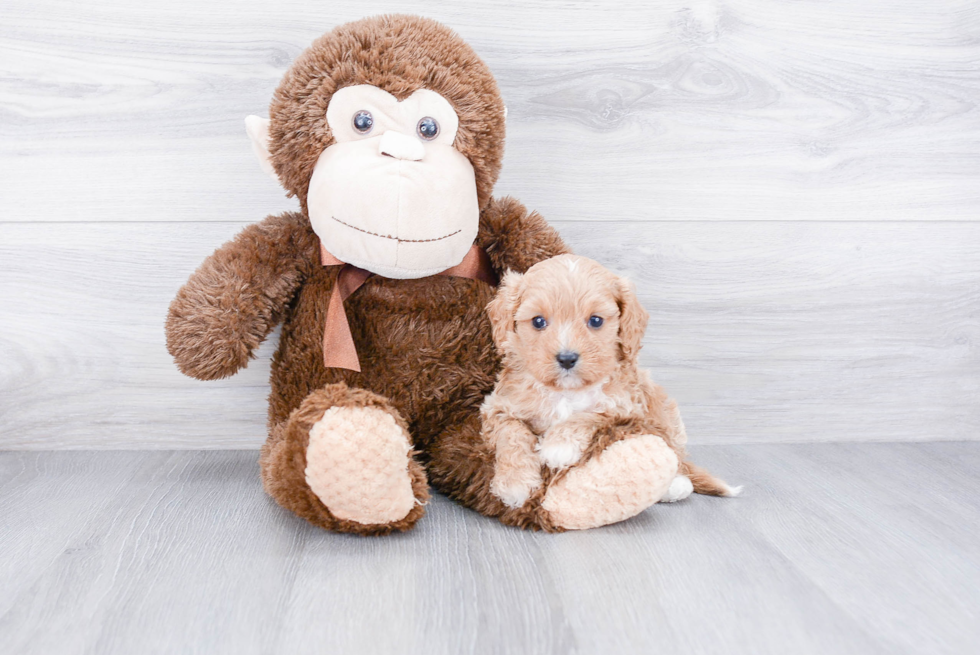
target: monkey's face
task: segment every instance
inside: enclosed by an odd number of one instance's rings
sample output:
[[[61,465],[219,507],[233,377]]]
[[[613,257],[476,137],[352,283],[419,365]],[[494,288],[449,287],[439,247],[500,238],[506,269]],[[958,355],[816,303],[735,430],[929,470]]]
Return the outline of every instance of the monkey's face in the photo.
[[[435,274],[459,263],[475,240],[480,219],[474,170],[468,159],[453,147],[459,120],[451,104],[436,92],[420,88],[402,101],[373,85],[355,85],[338,90],[330,100],[325,117],[335,141],[319,157],[310,180],[307,201],[311,225],[328,250],[339,259],[384,276],[394,278],[416,278]]]
[[[326,249],[337,258],[386,277],[418,279],[460,264],[477,236],[481,210],[489,205],[502,160],[505,134],[505,108],[496,83],[488,67],[456,33],[431,19],[402,15],[383,15],[343,24],[315,41],[287,71],[270,104],[270,119],[248,116],[246,127],[263,168],[298,200]]]

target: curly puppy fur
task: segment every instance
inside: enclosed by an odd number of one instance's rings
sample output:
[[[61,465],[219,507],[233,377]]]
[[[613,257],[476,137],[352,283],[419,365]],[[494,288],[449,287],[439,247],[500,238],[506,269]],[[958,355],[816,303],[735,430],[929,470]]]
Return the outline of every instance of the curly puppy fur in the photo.
[[[660,436],[677,455],[681,474],[690,474],[695,492],[731,496],[738,492],[685,460],[686,433],[676,404],[638,365],[638,356],[648,317],[628,280],[616,276],[591,259],[565,254],[537,264],[524,274],[507,273],[498,294],[488,308],[495,342],[503,357],[503,368],[495,389],[482,408],[484,436],[494,448],[498,467],[490,490],[509,507],[520,507],[543,484],[542,468],[560,471],[592,456],[611,441],[611,429],[619,427],[617,438],[646,434]]]
[[[460,119],[455,146],[474,166],[481,210],[477,244],[487,251],[496,272],[521,271],[546,258],[569,251],[558,235],[542,218],[511,198],[491,198],[504,148],[503,102],[490,70],[454,32],[431,20],[407,16],[381,16],[344,25],[316,41],[293,65],[278,88],[270,110],[271,156],[277,175],[289,193],[299,198],[302,211],[273,216],[248,227],[208,258],[176,295],[166,320],[167,345],[181,372],[205,380],[228,377],[244,367],[276,324],[282,323],[280,342],[272,364],[268,439],[260,458],[265,489],[277,502],[319,527],[365,535],[409,529],[423,513],[427,480],[440,490],[487,515],[498,516],[507,510],[489,491],[495,456],[479,438],[479,405],[492,389],[499,365],[485,311],[494,289],[476,280],[442,276],[413,280],[397,280],[374,276],[344,303],[363,371],[324,368],[322,347],[325,313],[338,270],[319,265],[319,243],[307,216],[306,197],[311,172],[321,152],[334,142],[324,114],[333,92],[348,85],[371,83],[402,99],[421,87],[437,91],[451,102]],[[382,406],[408,431],[416,451],[410,469],[418,506],[399,522],[380,526],[339,520],[313,495],[303,477],[309,429],[329,407],[345,404]],[[548,527],[546,512],[534,510],[513,521],[530,527]]]

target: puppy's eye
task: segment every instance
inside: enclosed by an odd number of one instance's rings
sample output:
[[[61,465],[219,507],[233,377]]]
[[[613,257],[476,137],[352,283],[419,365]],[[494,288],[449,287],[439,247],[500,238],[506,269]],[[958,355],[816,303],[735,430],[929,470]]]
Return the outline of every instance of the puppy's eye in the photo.
[[[439,126],[437,121],[431,117],[424,117],[419,122],[417,126],[418,135],[425,140],[432,140],[439,134]]]
[[[604,324],[604,320],[601,316],[593,315],[589,318],[588,323],[589,327],[596,329],[600,328]]]
[[[356,131],[362,134],[366,134],[372,130],[374,122],[372,114],[368,111],[364,110],[360,110],[353,115],[352,122],[353,126]]]
[[[535,316],[531,321],[533,327],[538,330],[543,330],[548,324],[545,318],[541,316]]]

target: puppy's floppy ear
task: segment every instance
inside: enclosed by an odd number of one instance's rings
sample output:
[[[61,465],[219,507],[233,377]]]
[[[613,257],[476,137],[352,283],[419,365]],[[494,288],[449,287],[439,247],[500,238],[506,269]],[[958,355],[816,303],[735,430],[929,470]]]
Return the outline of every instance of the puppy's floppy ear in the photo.
[[[649,316],[638,300],[634,285],[629,279],[620,277],[618,282],[616,295],[620,313],[619,324],[619,339],[622,356],[625,361],[636,362],[638,357]]]
[[[498,349],[503,349],[511,334],[515,333],[515,324],[514,317],[520,302],[520,297],[524,284],[523,275],[509,269],[503,276],[496,295],[486,308],[491,322],[493,340]]]

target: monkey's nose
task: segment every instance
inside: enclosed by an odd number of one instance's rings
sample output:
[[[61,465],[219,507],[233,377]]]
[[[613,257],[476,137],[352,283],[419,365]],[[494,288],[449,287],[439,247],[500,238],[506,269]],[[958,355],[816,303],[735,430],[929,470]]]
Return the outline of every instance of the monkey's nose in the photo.
[[[562,351],[557,354],[556,358],[560,366],[565,370],[569,370],[575,366],[579,358],[579,353],[568,351]]]
[[[386,130],[381,138],[379,147],[381,154],[404,160],[417,161],[421,160],[425,154],[425,147],[419,140],[413,137],[407,136],[395,130]]]

